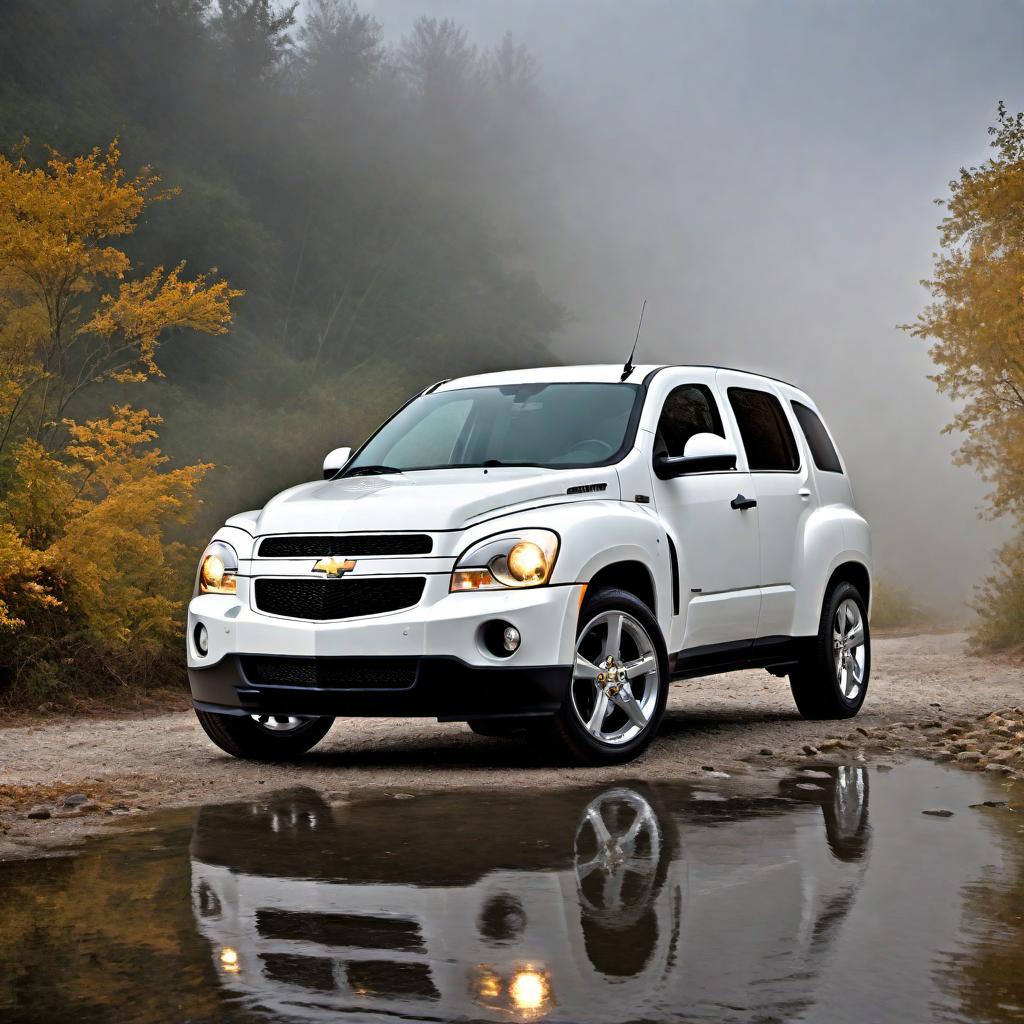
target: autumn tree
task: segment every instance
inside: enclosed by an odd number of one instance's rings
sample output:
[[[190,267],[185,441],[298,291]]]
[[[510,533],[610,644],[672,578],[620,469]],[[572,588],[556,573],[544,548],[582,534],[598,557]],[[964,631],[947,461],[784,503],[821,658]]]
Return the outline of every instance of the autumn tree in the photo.
[[[925,282],[934,299],[907,329],[915,337],[931,339],[930,354],[938,369],[931,380],[961,407],[946,430],[965,437],[956,457],[958,463],[974,466],[991,486],[988,509],[990,515],[1011,517],[1024,526],[1024,114],[1010,115],[1000,102],[996,125],[989,129],[995,154],[980,166],[962,169],[950,185],[950,197],[941,202],[947,213],[940,225],[941,251],[937,254],[932,280]],[[1024,593],[1016,571],[1024,562],[1024,542],[1019,539],[1002,551],[997,569],[979,591],[978,609],[983,619],[976,640],[988,646],[1024,642]]]
[[[206,464],[168,468],[166,459],[154,445],[159,418],[120,400],[122,390],[161,375],[155,358],[161,338],[171,327],[221,335],[229,329],[231,300],[241,293],[208,276],[186,277],[183,264],[136,274],[123,245],[148,205],[174,196],[148,168],[126,176],[116,144],[69,160],[53,153],[44,168],[0,156],[0,689],[51,690],[60,683],[61,663],[74,655],[82,665],[125,666],[129,650],[137,663],[175,634],[180,613],[180,550],[166,539],[168,525],[189,519]],[[116,398],[108,413],[76,420],[77,411],[96,407],[88,392]]]

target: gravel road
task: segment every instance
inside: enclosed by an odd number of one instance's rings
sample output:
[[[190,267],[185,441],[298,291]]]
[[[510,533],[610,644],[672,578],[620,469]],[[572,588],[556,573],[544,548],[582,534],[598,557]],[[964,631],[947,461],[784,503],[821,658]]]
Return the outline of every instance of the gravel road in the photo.
[[[338,721],[326,739],[299,764],[271,766],[232,760],[210,744],[190,711],[116,719],[58,718],[44,724],[0,728],[0,859],[30,855],[131,820],[142,811],[259,796],[275,789],[304,785],[334,794],[369,787],[391,790],[460,787],[546,786],[620,779],[664,780],[700,777],[709,768],[738,776],[781,767],[807,756],[802,749],[840,737],[862,740],[856,730],[966,716],[1024,703],[1024,664],[1007,659],[983,659],[965,655],[962,634],[875,638],[873,648],[874,666],[868,698],[858,718],[848,722],[805,722],[798,717],[786,681],[759,670],[676,683],[660,735],[640,761],[613,769],[554,768],[541,764],[523,743],[474,736],[465,725],[392,719]],[[88,798],[84,808],[64,809],[65,797],[76,793]],[[38,805],[49,818],[27,819],[27,812]],[[853,758],[851,742],[830,755]]]

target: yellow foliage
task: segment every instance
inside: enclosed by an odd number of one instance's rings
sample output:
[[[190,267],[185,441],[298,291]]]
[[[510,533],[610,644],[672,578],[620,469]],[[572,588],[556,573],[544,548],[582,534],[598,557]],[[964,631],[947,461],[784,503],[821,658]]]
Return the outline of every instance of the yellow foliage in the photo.
[[[158,190],[159,178],[146,167],[130,178],[121,167],[117,143],[68,160],[53,152],[44,168],[0,156],[0,694],[29,666],[65,664],[85,648],[152,650],[178,633],[185,576],[180,545],[167,541],[167,528],[190,519],[207,464],[171,468],[155,445],[159,418],[126,403],[115,405],[106,416],[75,419],[67,414],[77,408],[87,413],[86,389],[103,381],[116,388],[160,374],[156,358],[161,335],[171,327],[219,335],[230,329],[232,300],[243,294],[207,274],[185,279],[182,264],[133,277],[130,259],[119,245],[149,203],[171,197],[176,189]]]
[[[907,330],[917,337],[934,339],[929,353],[939,369],[932,378],[940,389],[963,404],[947,430],[966,434],[957,461],[974,465],[993,486],[990,496],[992,512],[1024,516],[1024,116],[1010,117],[1000,103],[998,125],[990,129],[997,155],[981,166],[963,170],[950,186],[947,214],[940,227],[942,250],[936,258],[933,280],[925,282],[935,299]]]

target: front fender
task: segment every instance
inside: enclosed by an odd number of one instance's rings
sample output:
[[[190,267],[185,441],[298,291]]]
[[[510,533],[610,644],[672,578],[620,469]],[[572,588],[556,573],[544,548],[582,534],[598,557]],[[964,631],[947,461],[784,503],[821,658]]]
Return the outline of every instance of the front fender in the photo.
[[[626,502],[589,500],[550,511],[545,524],[560,534],[560,550],[551,582],[555,584],[588,583],[603,569],[620,562],[635,562],[643,566],[651,577],[655,596],[655,613],[664,634],[668,636],[672,602],[665,599],[671,589],[671,567],[666,536],[660,524],[645,507]]]

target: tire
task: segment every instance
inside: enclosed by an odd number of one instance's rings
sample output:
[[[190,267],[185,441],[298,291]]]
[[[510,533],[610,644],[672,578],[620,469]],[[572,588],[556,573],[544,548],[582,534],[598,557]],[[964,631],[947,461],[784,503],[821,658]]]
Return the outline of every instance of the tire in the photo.
[[[201,726],[212,742],[222,750],[238,758],[270,762],[291,760],[307,752],[327,734],[334,722],[334,717],[308,718],[290,727],[268,727],[249,715],[229,715],[206,712],[197,709],[196,714]],[[275,723],[282,721],[286,716],[259,716]]]
[[[866,605],[858,589],[849,582],[839,582],[825,597],[818,632],[808,653],[789,674],[791,690],[799,712],[806,720],[848,719],[857,714],[865,700],[870,674],[870,636]],[[859,619],[861,644],[852,644],[845,638],[855,636],[855,627],[840,633],[840,611],[847,627],[852,627],[852,619]],[[837,650],[837,641],[845,645]]]
[[[561,709],[552,717],[532,721],[529,726],[530,739],[548,756],[561,763],[593,766],[619,764],[633,760],[650,744],[659,729],[667,700],[669,677],[667,650],[657,621],[651,610],[633,594],[615,588],[600,588],[588,594],[579,614],[577,633],[577,665],[584,659],[582,671],[577,667]],[[623,662],[649,665],[645,672],[638,671],[624,690],[616,677],[599,684],[593,673],[602,671],[596,664],[608,651],[609,629],[617,620],[621,639],[615,654],[615,671]],[[603,686],[619,689],[613,698],[605,694],[604,712],[598,714]],[[626,710],[632,692],[634,709],[644,721],[642,727]],[[588,728],[584,714],[590,719],[592,728]]]

